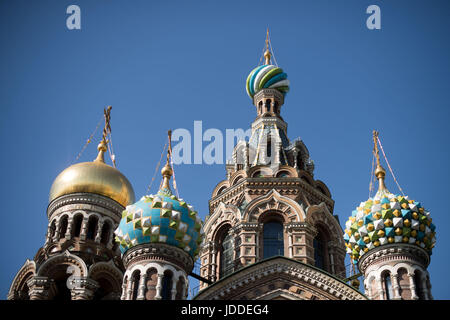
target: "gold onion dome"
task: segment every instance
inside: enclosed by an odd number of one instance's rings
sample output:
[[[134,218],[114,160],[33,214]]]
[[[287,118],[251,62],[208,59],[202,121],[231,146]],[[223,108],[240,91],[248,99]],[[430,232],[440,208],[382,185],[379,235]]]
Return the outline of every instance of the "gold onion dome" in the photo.
[[[380,164],[377,143],[377,137],[378,133],[374,131],[374,138],[375,146],[374,151],[377,158],[377,166],[374,173],[379,182],[379,187],[375,196],[360,204],[352,213],[345,225],[344,238],[346,249],[350,257],[353,264],[357,264],[360,258],[368,252],[380,246],[391,244],[407,244],[419,246],[431,256],[436,240],[436,228],[432,221],[429,211],[422,207],[421,203],[408,198],[408,196],[391,194],[386,187],[384,181],[386,172]]]
[[[105,196],[117,202],[124,207],[135,202],[135,196],[134,191],[130,182],[120,171],[113,167],[106,164],[104,160],[104,154],[107,149],[106,143],[103,139],[98,146],[98,156],[93,162],[83,162],[72,165],[61,172],[54,181],[50,190],[49,203],[61,196],[74,193],[91,193]]]

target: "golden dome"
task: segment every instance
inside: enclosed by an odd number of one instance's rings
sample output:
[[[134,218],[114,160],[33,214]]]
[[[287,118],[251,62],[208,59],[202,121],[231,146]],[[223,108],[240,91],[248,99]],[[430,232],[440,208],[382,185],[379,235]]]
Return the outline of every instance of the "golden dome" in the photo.
[[[96,160],[92,162],[85,162],[72,165],[61,172],[54,181],[51,188],[49,198],[49,202],[63,195],[74,193],[92,193],[102,195],[110,198],[125,207],[135,202],[135,196],[133,188],[127,178],[118,170],[104,163],[103,157],[103,153],[106,149],[102,144],[103,140],[99,146],[99,154]]]

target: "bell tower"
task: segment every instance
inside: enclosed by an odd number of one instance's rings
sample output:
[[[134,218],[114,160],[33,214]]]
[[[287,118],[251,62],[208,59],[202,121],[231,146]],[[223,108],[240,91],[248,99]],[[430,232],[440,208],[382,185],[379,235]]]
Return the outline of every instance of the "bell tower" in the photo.
[[[69,300],[120,299],[123,268],[118,247],[114,242],[113,232],[120,220],[123,209],[134,201],[134,191],[126,177],[114,167],[106,165],[103,154],[107,151],[107,137],[110,131],[110,115],[111,107],[104,111],[105,119],[105,126],[102,139],[98,147],[98,156],[94,161],[78,163],[67,168],[58,175],[51,188],[47,214],[49,222],[45,243],[38,251],[33,260],[27,260],[15,277],[9,291],[8,299],[39,300]]]

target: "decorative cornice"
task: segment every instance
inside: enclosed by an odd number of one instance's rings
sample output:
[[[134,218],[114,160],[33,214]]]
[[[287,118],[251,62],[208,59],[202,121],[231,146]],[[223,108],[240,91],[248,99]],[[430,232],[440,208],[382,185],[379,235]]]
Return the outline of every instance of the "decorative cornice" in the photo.
[[[190,255],[181,249],[173,246],[161,243],[144,243],[131,248],[126,251],[122,258],[125,268],[128,269],[133,265],[140,262],[147,260],[154,260],[165,261],[170,262],[176,265],[183,270],[185,270],[188,275],[193,268],[194,263]]]
[[[296,261],[281,257],[275,257],[250,266],[240,270],[201,291],[194,299],[198,300],[225,299],[236,291],[245,286],[250,286],[259,279],[274,274],[285,275],[296,278],[317,288],[317,291],[321,291],[336,299],[364,300],[366,297],[358,291],[341,281],[308,265]]]
[[[389,260],[410,260],[418,263],[422,265],[426,269],[430,262],[430,258],[427,252],[423,249],[417,246],[403,243],[393,243],[395,244],[384,245],[377,248],[371,250],[365,254],[361,257],[358,263],[358,267],[361,272],[364,273],[370,265]]]
[[[118,202],[103,196],[95,194],[87,193],[75,193],[62,196],[52,201],[48,206],[47,211],[47,215],[49,219],[54,211],[64,206],[73,204],[94,205],[99,206],[106,209],[111,211],[120,217],[122,212],[125,208],[121,206]]]

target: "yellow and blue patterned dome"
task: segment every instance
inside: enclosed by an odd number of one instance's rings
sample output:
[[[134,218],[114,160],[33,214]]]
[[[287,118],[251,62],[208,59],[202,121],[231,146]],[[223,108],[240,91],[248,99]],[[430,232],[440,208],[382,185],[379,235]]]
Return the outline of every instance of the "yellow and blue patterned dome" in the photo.
[[[277,90],[284,95],[289,91],[289,81],[287,78],[287,74],[280,68],[276,66],[269,64],[265,64],[257,67],[251,71],[247,78],[246,85],[246,90],[249,97],[253,99],[254,95],[261,90],[265,88],[272,88]]]
[[[122,218],[118,227],[115,232],[116,236],[116,240],[120,245],[120,249],[123,254],[132,247],[140,244],[151,243],[162,243],[178,247],[186,252],[195,260],[198,255],[204,236],[202,228],[202,221],[195,210],[182,199],[178,199],[171,191],[168,183],[171,173],[170,166],[166,165],[162,171],[164,178],[164,183],[162,187],[156,195],[148,195],[144,196],[137,202],[132,205],[126,207],[122,214]]]
[[[419,202],[409,199],[408,196],[395,195],[389,192],[384,184],[385,170],[378,164],[375,174],[379,180],[379,189],[373,198],[369,198],[367,201],[363,202],[354,210],[346,223],[346,228],[344,232],[344,241],[353,264],[357,264],[360,258],[365,254],[371,250],[380,246],[391,244],[400,244],[404,243],[418,246],[424,249],[430,256],[436,241],[435,225],[432,222],[431,214]]]
[[[353,210],[352,215],[346,223],[346,227],[344,235],[347,251],[351,258],[353,263],[356,264],[360,257],[374,248],[388,244],[395,243],[407,243],[419,246],[427,251],[430,255],[436,241],[435,234],[435,227],[430,216],[430,212],[426,210],[422,207],[421,203],[410,199],[406,196],[395,195],[387,191],[378,191],[374,198],[370,198],[365,202],[361,202],[360,206]]]

